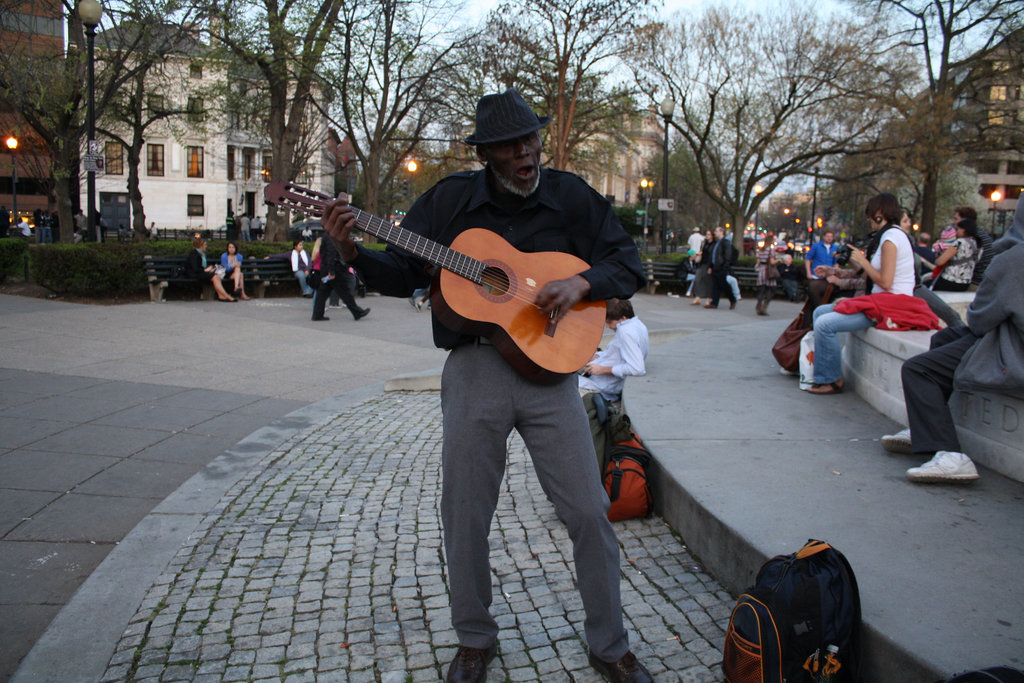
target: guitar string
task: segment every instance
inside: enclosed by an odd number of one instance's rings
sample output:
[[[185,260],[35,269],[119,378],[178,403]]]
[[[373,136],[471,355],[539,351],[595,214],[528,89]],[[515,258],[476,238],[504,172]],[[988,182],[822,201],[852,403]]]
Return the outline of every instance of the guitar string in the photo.
[[[275,203],[283,207],[296,210],[311,216],[322,217],[325,201],[331,198],[311,190],[317,197],[304,197],[294,193],[298,186],[293,186],[290,193],[294,196],[293,202],[284,197],[279,198]],[[368,230],[368,232],[382,238],[385,242],[394,243],[399,240],[386,238],[378,233],[385,230],[390,234],[396,226],[389,222],[354,207],[358,223],[369,224],[375,220],[378,224],[376,231]],[[479,276],[479,284],[499,290],[506,290],[512,283],[497,275],[488,275],[487,265],[479,261],[484,268]],[[536,303],[520,293],[518,287],[512,294],[511,298],[529,306],[539,309]],[[461,276],[476,282],[473,277],[469,277],[451,264],[437,263],[442,267]],[[411,239],[418,241],[431,241],[408,230],[403,230],[411,236],[406,238],[406,242]],[[442,250],[449,250],[461,258],[477,260],[442,245],[435,243]],[[394,245],[404,249],[400,243]],[[434,261],[442,261],[439,257]]]

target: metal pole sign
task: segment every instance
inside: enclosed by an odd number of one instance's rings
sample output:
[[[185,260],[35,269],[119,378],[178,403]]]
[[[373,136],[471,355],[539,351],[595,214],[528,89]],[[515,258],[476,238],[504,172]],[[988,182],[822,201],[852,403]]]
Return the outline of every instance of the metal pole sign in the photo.
[[[668,198],[658,198],[658,210],[664,212],[674,212],[674,199]]]

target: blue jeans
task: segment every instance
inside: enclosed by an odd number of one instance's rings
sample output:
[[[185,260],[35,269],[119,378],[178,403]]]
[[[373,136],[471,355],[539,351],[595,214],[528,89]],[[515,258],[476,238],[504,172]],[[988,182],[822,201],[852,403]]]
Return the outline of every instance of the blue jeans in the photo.
[[[840,314],[833,311],[834,303],[816,307],[813,314],[814,344],[814,383],[819,384],[829,384],[842,378],[841,346],[837,336],[838,332],[846,332],[873,327],[877,324],[862,313],[848,314]]]
[[[306,272],[302,270],[298,270],[293,272],[300,286],[303,295],[305,296],[315,294],[314,290],[306,283]]]

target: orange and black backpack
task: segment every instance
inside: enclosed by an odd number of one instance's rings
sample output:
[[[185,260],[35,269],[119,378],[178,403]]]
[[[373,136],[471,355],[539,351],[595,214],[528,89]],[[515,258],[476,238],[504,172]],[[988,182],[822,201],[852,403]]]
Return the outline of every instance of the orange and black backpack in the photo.
[[[609,520],[614,522],[639,517],[645,517],[651,514],[653,507],[653,499],[648,481],[647,469],[652,459],[651,455],[636,432],[632,431],[629,440],[613,443],[609,449],[603,479],[604,486],[611,503],[608,514]]]
[[[762,566],[753,586],[740,596],[730,618],[724,645],[723,669],[726,683],[858,683],[860,679],[860,631],[861,615],[859,594],[852,568],[841,553],[822,541],[811,540],[795,553],[773,557]]]

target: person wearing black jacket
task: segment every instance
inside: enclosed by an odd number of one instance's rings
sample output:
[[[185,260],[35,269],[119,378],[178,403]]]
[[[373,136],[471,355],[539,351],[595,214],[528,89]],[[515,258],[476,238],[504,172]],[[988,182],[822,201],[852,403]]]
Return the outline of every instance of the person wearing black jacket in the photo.
[[[789,254],[785,254],[782,259],[782,262],[777,265],[780,283],[788,298],[792,302],[796,302],[798,298],[800,271],[797,267],[793,265],[793,257]]]
[[[488,664],[497,652],[499,625],[490,611],[492,592],[488,536],[505,472],[507,438],[514,428],[525,440],[539,480],[571,538],[591,666],[614,683],[650,683],[651,676],[630,651],[622,614],[620,556],[615,534],[607,517],[609,501],[603,489],[587,416],[578,392],[576,373],[552,374],[544,384],[520,374],[507,359],[491,339],[448,327],[440,318],[444,291],[437,293],[431,312],[435,345],[449,350],[442,377],[441,399],[443,423],[441,507],[452,622],[460,645],[444,679],[449,683],[484,682]],[[583,260],[578,273],[542,284],[525,279],[516,288],[531,319],[548,319],[545,333],[558,334],[559,326],[579,301],[629,297],[646,283],[635,243],[621,226],[610,202],[574,174],[540,167],[541,130],[551,119],[537,116],[517,91],[511,90],[484,97],[478,102],[475,133],[465,141],[474,146],[484,169],[449,175],[416,201],[403,221],[402,228],[446,246],[473,227],[497,234],[528,261],[532,252],[562,252]],[[358,268],[365,281],[383,294],[405,298],[431,282],[432,274],[424,263],[398,247],[376,252],[355,244],[350,234],[357,216],[344,197],[329,204],[322,219],[326,231],[337,240],[341,257]],[[493,292],[496,307],[503,296],[499,288]]]
[[[223,286],[221,277],[217,270],[217,266],[208,265],[205,253],[207,241],[197,234],[193,239],[194,248],[187,257],[185,267],[185,274],[203,284],[210,283],[216,292],[219,300],[233,302],[237,300],[228,294]]]
[[[725,239],[724,228],[716,227],[714,233],[715,240],[711,247],[711,256],[708,271],[713,280],[713,293],[710,303],[705,304],[705,308],[717,308],[723,291],[727,296],[730,302],[730,309],[734,309],[737,301],[727,280],[729,269],[733,261],[733,247],[731,241]]]
[[[333,242],[328,236],[321,240],[319,256],[321,265],[321,282],[314,295],[312,321],[325,321],[330,319],[324,315],[328,298],[332,290],[337,294],[356,320],[369,315],[371,308],[360,308],[354,299],[355,278],[348,264],[341,260]]]

